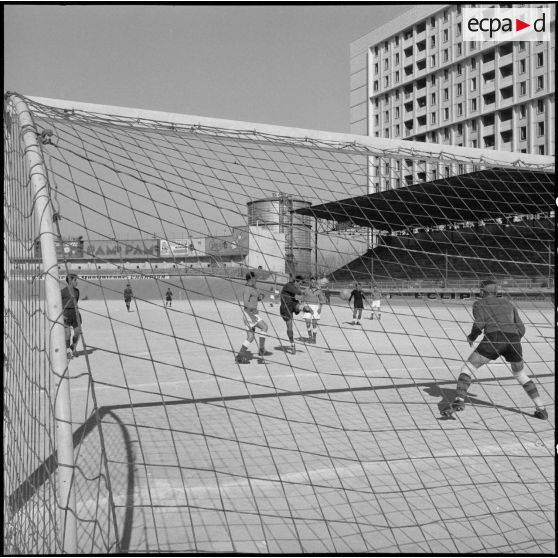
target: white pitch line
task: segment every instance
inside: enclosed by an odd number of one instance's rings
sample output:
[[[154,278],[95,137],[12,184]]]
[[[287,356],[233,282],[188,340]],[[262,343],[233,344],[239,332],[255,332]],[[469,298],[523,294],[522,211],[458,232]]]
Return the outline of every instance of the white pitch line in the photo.
[[[124,389],[141,388],[150,388],[154,386],[170,386],[185,383],[203,383],[228,380],[251,383],[257,379],[272,379],[277,381],[287,379],[292,379],[311,376],[319,378],[320,372],[298,372],[293,371],[277,374],[250,374],[249,377],[211,376],[207,372],[207,377],[203,378],[184,379],[172,381],[146,382],[138,384],[120,385],[104,385],[95,383],[95,390],[120,388]],[[363,370],[364,374],[358,374],[352,371],[350,376],[345,376],[352,380],[361,379],[372,379],[389,381],[391,378],[388,374],[382,375],[374,375],[376,371],[372,371],[369,375]],[[408,372],[412,374],[425,369],[419,369],[395,368],[388,371],[389,373]],[[428,368],[430,370],[449,370],[444,366]],[[86,385],[84,388],[76,387],[71,391],[83,391],[88,389]],[[436,378],[430,377],[423,377],[420,381],[434,380]],[[400,380],[408,380],[408,378],[397,378]],[[203,372],[197,372],[197,374],[203,374]],[[353,386],[346,386],[349,389]],[[398,384],[393,384],[395,388]],[[328,389],[326,385],[323,389]]]
[[[324,483],[333,480],[339,480],[339,486],[331,489],[343,490],[343,480],[363,475],[367,478],[373,477],[377,470],[381,475],[385,474],[385,464],[393,460],[387,459],[382,461],[366,462],[357,462],[340,467],[323,467],[314,469],[293,471],[289,473],[265,475],[246,478],[231,478],[218,484],[210,483],[185,487],[179,485],[178,479],[173,483],[169,478],[156,478],[149,475],[147,482],[149,486],[141,486],[134,491],[134,495],[139,497],[144,501],[150,501],[156,493],[155,500],[173,504],[177,500],[183,500],[186,505],[186,497],[199,497],[205,495],[214,499],[213,493],[225,494],[230,493],[229,498],[238,498],[238,490],[246,490],[251,496],[251,488],[259,487],[269,498],[269,490],[283,491],[283,484],[299,484],[307,486]],[[470,455],[449,455],[442,450],[437,452],[433,448],[421,455],[416,455],[409,457],[410,461],[425,459],[466,459],[470,457],[475,458],[486,453],[492,453],[496,448],[500,453],[503,449],[506,454],[519,450],[523,453],[526,449],[522,443],[509,443],[500,445],[474,446],[479,451]],[[116,505],[127,503],[128,494],[115,494]],[[400,479],[408,474],[404,472],[394,472],[394,477]],[[397,464],[401,459],[393,459]],[[545,484],[549,481],[541,481],[541,485]],[[533,458],[542,457],[534,454]],[[369,491],[373,492],[373,485]]]

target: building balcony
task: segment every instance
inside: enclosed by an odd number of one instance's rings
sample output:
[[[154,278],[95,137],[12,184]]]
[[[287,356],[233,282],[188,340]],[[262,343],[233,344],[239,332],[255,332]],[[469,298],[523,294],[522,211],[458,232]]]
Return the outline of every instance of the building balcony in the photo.
[[[482,62],[482,72],[484,73],[490,71],[494,71],[495,69],[495,63],[494,59],[491,60],[486,62]]]
[[[508,120],[500,121],[500,133],[503,134],[508,133],[513,131],[513,121],[514,120],[510,119]]]
[[[499,68],[500,67],[513,63],[513,53],[509,53],[499,57],[498,64]]]

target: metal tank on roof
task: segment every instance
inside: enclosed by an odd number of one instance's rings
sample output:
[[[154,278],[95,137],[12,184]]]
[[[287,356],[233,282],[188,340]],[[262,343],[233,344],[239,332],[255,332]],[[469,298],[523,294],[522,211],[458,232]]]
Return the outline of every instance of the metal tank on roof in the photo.
[[[277,192],[273,197],[247,202],[248,212],[248,225],[264,227],[271,231],[285,234],[285,273],[307,275],[312,273],[312,247],[311,236],[312,228],[310,216],[301,215],[291,212],[297,209],[311,206],[310,202]]]

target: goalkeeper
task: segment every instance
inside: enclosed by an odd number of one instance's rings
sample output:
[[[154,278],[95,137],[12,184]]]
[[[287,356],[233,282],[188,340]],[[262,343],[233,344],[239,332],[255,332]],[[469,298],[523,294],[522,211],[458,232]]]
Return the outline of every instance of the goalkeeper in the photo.
[[[255,332],[256,328],[260,329],[265,334],[268,329],[267,324],[258,313],[258,302],[262,300],[263,296],[256,288],[257,279],[254,272],[251,271],[246,274],[246,283],[243,294],[243,317],[247,330],[246,339],[243,343],[235,359],[237,364],[246,364],[250,362],[250,358],[248,350],[249,346],[255,339]],[[259,356],[262,357],[272,354],[265,351],[265,338],[262,334],[259,339]]]
[[[77,355],[76,347],[82,332],[81,326],[82,322],[81,316],[78,310],[78,304],[80,293],[77,287],[78,276],[74,274],[68,274],[66,278],[67,285],[61,291],[64,324],[67,356],[68,360]],[[72,328],[73,330],[73,339],[72,336]]]
[[[512,373],[536,406],[534,417],[544,420],[548,418],[548,414],[542,403],[537,387],[525,372],[522,352],[521,339],[525,333],[525,327],[514,305],[506,299],[497,297],[497,285],[492,279],[480,283],[480,291],[481,299],[476,301],[473,306],[473,313],[474,321],[471,332],[467,338],[471,347],[477,337],[484,331],[484,337],[462,367],[457,382],[457,392],[455,400],[446,409],[442,410],[442,415],[449,416],[455,411],[463,411],[465,404],[465,397],[475,371],[483,365],[502,356],[510,363]]]
[[[281,302],[280,307],[280,314],[287,326],[287,335],[291,344],[291,353],[296,355],[296,349],[294,341],[293,326],[293,314],[299,314],[301,310],[312,312],[311,308],[307,306],[302,307],[298,300],[295,297],[302,294],[300,286],[302,281],[302,276],[296,276],[295,280],[291,280],[284,285],[280,294],[280,298]]]

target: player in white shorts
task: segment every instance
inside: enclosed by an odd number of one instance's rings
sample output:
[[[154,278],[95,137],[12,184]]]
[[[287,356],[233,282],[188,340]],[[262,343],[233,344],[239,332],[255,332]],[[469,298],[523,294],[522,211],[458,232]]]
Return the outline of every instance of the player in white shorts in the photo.
[[[247,330],[246,339],[243,343],[235,359],[236,363],[241,364],[246,364],[250,362],[250,358],[248,350],[249,346],[255,339],[255,333],[256,327],[265,333],[269,329],[266,323],[260,316],[257,309],[258,303],[263,297],[256,288],[256,276],[254,272],[248,272],[246,275],[246,284],[243,294],[243,319]],[[262,334],[259,339],[259,357],[271,354],[265,351],[265,338]]]
[[[377,315],[378,319],[381,319],[381,293],[379,289],[375,286],[373,286],[371,294],[371,315],[370,319],[374,319],[374,316]]]
[[[322,307],[325,302],[325,297],[315,277],[311,277],[310,286],[303,291],[303,301],[309,311],[305,311],[303,314],[303,318],[305,319],[308,332],[308,339],[309,343],[315,344],[317,336],[317,323],[321,316]]]

